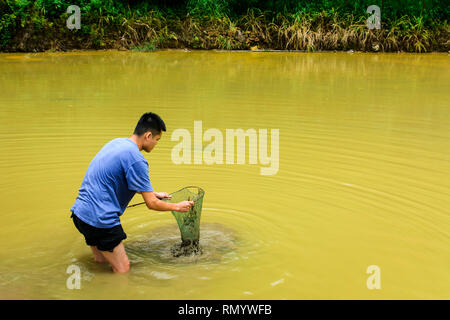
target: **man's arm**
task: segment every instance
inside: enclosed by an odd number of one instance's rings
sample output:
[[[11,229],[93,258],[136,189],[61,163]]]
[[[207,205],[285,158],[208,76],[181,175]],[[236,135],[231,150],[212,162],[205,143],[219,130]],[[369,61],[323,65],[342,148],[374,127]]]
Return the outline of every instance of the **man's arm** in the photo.
[[[189,211],[189,208],[195,203],[192,201],[184,201],[177,203],[169,203],[159,200],[156,196],[154,192],[137,192],[141,194],[148,208],[152,210],[161,211],[176,211],[185,212]]]

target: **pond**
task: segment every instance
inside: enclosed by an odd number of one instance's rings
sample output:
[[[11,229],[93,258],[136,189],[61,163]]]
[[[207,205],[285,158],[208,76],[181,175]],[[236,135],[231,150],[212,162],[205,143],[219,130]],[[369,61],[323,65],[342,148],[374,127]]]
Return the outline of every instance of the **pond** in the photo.
[[[448,54],[399,54],[184,51],[171,50],[145,53],[108,51],[22,54],[0,54],[0,242],[0,299],[418,299],[444,299],[450,296],[450,60]],[[124,242],[132,266],[128,275],[113,275],[109,266],[95,263],[89,248],[73,225],[69,213],[89,163],[103,145],[114,138],[130,136],[140,116],[149,111],[159,114],[168,126],[156,148],[150,153],[143,153],[149,163],[151,181],[156,191],[173,192],[191,184],[205,189],[200,227],[200,242],[204,253],[199,256],[174,258],[169,249],[181,239],[177,224],[171,213],[151,211],[144,206],[136,206],[125,211],[121,220],[128,237]],[[81,270],[80,290],[67,287],[69,267],[74,265]],[[379,269],[380,288],[370,290],[367,283],[371,265]],[[238,128],[249,134],[246,145],[227,138],[227,133]],[[130,204],[141,202],[143,197],[136,195]],[[211,150],[212,136],[217,140],[216,150]]]

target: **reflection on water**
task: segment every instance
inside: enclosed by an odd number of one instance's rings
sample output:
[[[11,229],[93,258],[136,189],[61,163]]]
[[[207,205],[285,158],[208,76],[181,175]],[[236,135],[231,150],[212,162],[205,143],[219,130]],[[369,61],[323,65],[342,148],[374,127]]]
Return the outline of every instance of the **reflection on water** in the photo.
[[[0,253],[0,298],[49,299],[202,299],[429,298],[448,298],[450,291],[450,195],[450,108],[449,104],[450,62],[447,54],[408,54],[213,52],[160,51],[151,53],[111,52],[0,54],[0,218],[0,241],[4,244]],[[143,154],[149,162],[151,182],[157,191],[172,192],[188,185],[199,185],[209,194],[203,205],[200,242],[204,250],[203,255],[174,258],[169,249],[180,240],[179,230],[170,212],[155,212],[139,207],[129,208],[120,219],[129,238],[124,243],[131,262],[131,272],[124,277],[111,274],[109,266],[95,263],[81,236],[73,227],[69,212],[89,162],[104,144],[113,138],[130,136],[141,114],[150,110],[161,115],[169,128],[151,154]],[[279,129],[279,171],[273,176],[261,176],[259,167],[250,164],[218,165],[174,164],[170,153],[177,142],[171,140],[171,133],[180,127],[192,131],[196,120],[202,120],[204,128],[229,129]],[[72,264],[79,266],[82,274],[81,290],[70,290],[66,288],[67,268]],[[381,269],[381,290],[368,290],[366,269],[375,264]],[[132,203],[143,201],[137,195]]]

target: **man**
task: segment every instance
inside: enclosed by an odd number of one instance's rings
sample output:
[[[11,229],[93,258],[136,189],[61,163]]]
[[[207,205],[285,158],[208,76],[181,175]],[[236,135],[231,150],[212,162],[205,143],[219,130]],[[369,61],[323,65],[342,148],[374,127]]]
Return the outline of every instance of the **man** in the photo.
[[[169,203],[159,200],[165,198],[172,198],[169,194],[162,192],[154,192],[149,177],[148,163],[140,151],[150,152],[156,146],[162,135],[162,131],[166,131],[166,126],[162,119],[156,114],[150,112],[142,115],[132,135],[128,138],[116,138],[105,145],[91,161],[81,185],[78,196],[70,211],[75,227],[84,235],[86,243],[91,248],[96,262],[108,262],[115,273],[125,273],[129,271],[130,266],[122,241],[127,238],[120,223],[120,218],[135,193],[141,194],[148,208],[159,211],[168,211],[173,210],[183,212],[187,212],[194,203],[193,201],[184,201],[177,203]]]

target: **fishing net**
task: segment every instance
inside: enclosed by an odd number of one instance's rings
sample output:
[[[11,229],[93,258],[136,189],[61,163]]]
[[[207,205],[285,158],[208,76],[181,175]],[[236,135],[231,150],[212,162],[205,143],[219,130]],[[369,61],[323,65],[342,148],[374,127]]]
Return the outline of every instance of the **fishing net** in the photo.
[[[170,194],[173,198],[169,199],[163,199],[165,202],[176,203],[183,201],[194,201],[194,205],[189,208],[191,209],[187,212],[171,211],[176,220],[180,230],[182,243],[181,244],[171,249],[174,256],[195,254],[201,254],[202,252],[199,245],[200,229],[200,219],[204,194],[204,190],[199,187],[193,186],[188,186]]]

